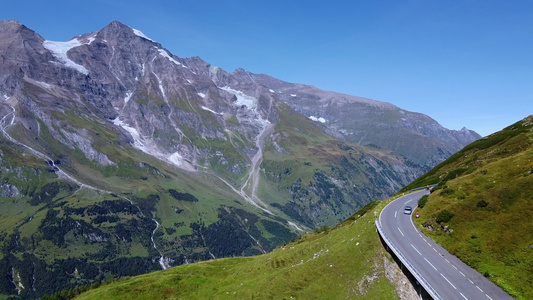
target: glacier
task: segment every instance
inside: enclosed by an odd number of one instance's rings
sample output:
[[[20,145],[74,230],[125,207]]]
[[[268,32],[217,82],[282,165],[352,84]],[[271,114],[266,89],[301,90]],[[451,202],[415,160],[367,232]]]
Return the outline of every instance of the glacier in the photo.
[[[77,39],[73,39],[66,42],[61,42],[45,40],[42,45],[53,54],[52,55],[68,68],[71,68],[83,74],[88,75],[89,71],[83,66],[76,63],[69,58],[67,54],[70,49],[84,45]]]

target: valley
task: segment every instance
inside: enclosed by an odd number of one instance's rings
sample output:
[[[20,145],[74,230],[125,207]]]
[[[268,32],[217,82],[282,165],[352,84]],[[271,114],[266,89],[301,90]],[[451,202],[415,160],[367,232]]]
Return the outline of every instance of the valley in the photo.
[[[336,225],[373,200],[386,199],[432,166],[479,137],[475,132],[446,130],[429,117],[378,101],[319,90],[313,87],[285,82],[262,74],[254,74],[241,69],[229,73],[196,57],[179,58],[137,30],[116,21],[97,31],[80,35],[66,42],[47,41],[34,31],[15,21],[0,21],[0,66],[0,112],[1,124],[0,149],[0,273],[0,294],[32,299],[57,291],[217,258],[265,254],[311,230]],[[409,143],[430,145],[427,156],[406,156],[407,150],[383,142],[388,138],[364,141],[355,132],[372,131],[373,126],[389,128],[387,135],[405,135]]]

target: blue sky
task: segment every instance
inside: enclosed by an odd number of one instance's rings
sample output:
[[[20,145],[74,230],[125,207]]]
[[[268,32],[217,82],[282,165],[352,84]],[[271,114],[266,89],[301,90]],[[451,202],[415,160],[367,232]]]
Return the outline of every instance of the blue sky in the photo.
[[[438,0],[344,1],[248,0],[222,1],[179,0],[173,1],[104,0],[82,1],[5,1],[0,12],[0,20],[17,20],[49,40],[64,41],[81,34],[98,30],[115,20],[140,30],[179,57],[197,56],[229,72],[240,67],[254,73],[264,73],[285,81],[313,85],[319,88],[392,103],[404,109],[427,114],[445,127],[458,130],[465,126],[483,135],[493,133],[533,113],[533,0],[498,0],[444,1]]]

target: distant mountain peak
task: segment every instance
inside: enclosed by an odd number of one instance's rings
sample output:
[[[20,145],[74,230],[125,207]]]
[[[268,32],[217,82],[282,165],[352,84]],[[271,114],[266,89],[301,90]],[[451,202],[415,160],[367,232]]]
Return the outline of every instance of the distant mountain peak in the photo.
[[[132,29],[131,27],[120,22],[116,20],[113,20],[113,21],[103,28],[102,30],[109,30],[111,29],[120,31],[121,30],[127,30]]]
[[[0,36],[3,43],[6,43],[5,37],[12,41],[14,37],[19,36],[24,40],[34,40],[36,39],[41,40],[45,40],[41,36],[34,31],[22,24],[17,21],[13,20],[6,21],[0,21]]]
[[[9,26],[14,27],[20,27],[25,26],[15,20],[1,20],[0,22],[0,26],[3,28],[5,28]]]
[[[100,37],[103,40],[115,40],[120,41],[121,39],[126,41],[129,40],[134,40],[140,38],[147,41],[155,44],[158,48],[162,48],[161,44],[152,39],[147,36],[141,31],[124,24],[116,20],[114,20],[106,26],[100,30],[96,32],[96,36]]]

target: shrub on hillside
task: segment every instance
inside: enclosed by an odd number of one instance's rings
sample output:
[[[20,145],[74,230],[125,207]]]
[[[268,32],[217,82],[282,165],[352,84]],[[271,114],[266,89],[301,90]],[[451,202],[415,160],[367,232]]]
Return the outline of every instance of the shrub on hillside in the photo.
[[[450,195],[454,194],[455,191],[453,189],[446,187],[444,187],[443,191],[442,189],[441,195],[445,196],[446,195]]]
[[[449,211],[445,209],[438,214],[436,218],[436,222],[440,224],[441,223],[446,223],[450,221],[453,218],[454,214]]]
[[[483,200],[478,201],[476,205],[479,208],[483,208],[487,207],[489,203],[486,201],[482,199]]]
[[[428,200],[428,195],[424,195],[423,197],[419,199],[418,203],[418,207],[421,208],[423,208],[426,204]]]

